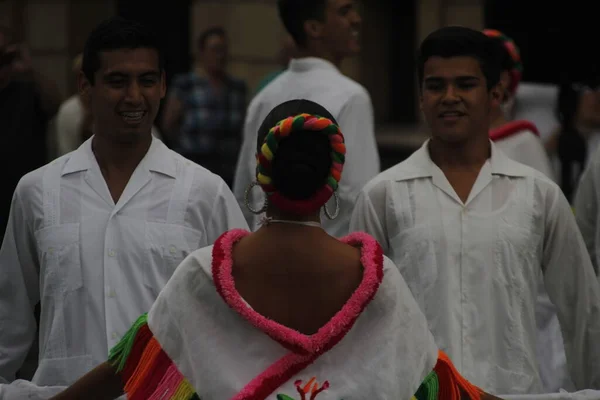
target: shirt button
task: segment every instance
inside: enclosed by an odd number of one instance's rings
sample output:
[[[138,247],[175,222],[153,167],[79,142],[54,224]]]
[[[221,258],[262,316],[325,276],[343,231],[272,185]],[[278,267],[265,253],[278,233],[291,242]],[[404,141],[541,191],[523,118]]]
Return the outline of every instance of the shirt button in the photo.
[[[117,340],[118,338],[118,334],[115,332],[113,332],[111,336],[113,340]]]
[[[169,250],[171,254],[175,254],[177,249],[176,248],[174,245],[171,245],[169,248]]]
[[[53,254],[54,253],[54,249],[52,247],[48,248],[48,250],[49,254]]]
[[[108,291],[107,295],[109,298],[113,298],[116,297],[116,292],[112,289]]]
[[[117,253],[113,250],[109,250],[108,254],[110,257],[114,257],[116,254]]]

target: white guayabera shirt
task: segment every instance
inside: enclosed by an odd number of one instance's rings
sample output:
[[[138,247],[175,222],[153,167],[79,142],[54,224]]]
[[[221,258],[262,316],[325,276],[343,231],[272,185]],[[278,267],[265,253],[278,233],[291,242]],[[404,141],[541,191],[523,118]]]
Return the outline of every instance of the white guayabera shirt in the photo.
[[[543,391],[536,355],[535,307],[539,281],[543,279],[549,297],[555,306],[560,323],[570,372],[577,389],[600,389],[600,290],[585,246],[568,203],[557,185],[537,171],[511,160],[492,143],[491,157],[483,166],[466,202],[461,201],[441,170],[430,160],[427,142],[405,161],[382,173],[363,189],[352,218],[351,229],[370,233],[382,244],[384,251],[397,265],[426,317],[437,344],[448,354],[465,378],[487,391],[498,395],[539,393]]]
[[[247,224],[234,197],[222,179],[170,150],[159,139],[154,139],[149,150],[133,174],[118,202],[114,203],[91,148],[91,138],[78,149],[25,176],[15,191],[7,230],[0,254],[0,382],[7,383],[13,380],[33,341],[36,331],[33,307],[41,300],[39,366],[32,383],[39,386],[68,385],[106,359],[109,352],[140,314],[149,310],[157,296],[180,262],[194,250],[213,243],[223,232],[236,227],[246,228]],[[35,386],[21,381],[10,385],[0,385],[0,398],[21,390],[21,398],[35,395]]]

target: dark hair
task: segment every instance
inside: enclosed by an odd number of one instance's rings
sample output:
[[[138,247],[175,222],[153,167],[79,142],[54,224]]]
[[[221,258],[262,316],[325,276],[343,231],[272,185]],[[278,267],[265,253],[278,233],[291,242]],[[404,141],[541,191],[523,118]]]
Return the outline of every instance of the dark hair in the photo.
[[[221,27],[217,26],[216,27],[212,27],[202,32],[197,41],[197,48],[201,51],[205,49],[206,43],[211,36],[217,36],[221,37],[225,39],[227,37],[225,29]]]
[[[478,60],[483,74],[485,77],[488,90],[498,84],[501,72],[500,65],[501,54],[497,46],[493,43],[491,39],[482,32],[468,28],[455,26],[440,28],[427,36],[420,46],[417,57],[419,86],[422,87],[424,76],[424,65],[429,58],[436,56],[446,58],[466,56],[474,58]]]
[[[587,153],[587,145],[586,141],[576,127],[576,117],[581,99],[583,85],[570,82],[564,82],[559,87],[559,91],[556,110],[557,116],[561,124],[558,140],[558,156],[561,166],[561,188],[566,198],[572,200],[576,184],[580,176],[573,177],[574,167],[578,165],[580,175],[585,165]]]
[[[151,48],[157,51],[159,59],[159,67],[162,72],[164,65],[164,59],[159,44],[158,39],[151,30],[139,22],[119,17],[112,17],[100,23],[90,34],[86,41],[83,53],[82,67],[81,69],[90,83],[94,85],[94,74],[101,68],[100,52],[124,49]]]
[[[272,161],[272,174],[273,184],[282,195],[293,200],[302,200],[310,198],[325,183],[331,168],[331,147],[329,139],[326,135],[311,132],[297,131],[282,139],[279,143],[274,157]],[[302,99],[303,100],[290,100],[275,107],[267,116],[258,130],[257,151],[259,151],[269,130],[283,119],[305,113],[330,119],[333,123],[337,125],[335,118],[322,106],[311,101]]]
[[[278,0],[278,9],[281,20],[287,31],[292,37],[299,47],[305,47],[307,43],[307,37],[304,28],[304,23],[309,20],[313,19],[321,21],[325,19],[326,0]]]

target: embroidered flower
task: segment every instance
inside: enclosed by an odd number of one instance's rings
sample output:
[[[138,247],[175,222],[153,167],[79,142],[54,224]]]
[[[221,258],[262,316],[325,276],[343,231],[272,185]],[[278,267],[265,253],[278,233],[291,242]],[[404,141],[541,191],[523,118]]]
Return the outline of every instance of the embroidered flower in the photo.
[[[325,381],[322,385],[319,385],[314,376],[303,386],[303,382],[300,380],[295,381],[295,385],[298,392],[301,396],[300,400],[315,400],[318,395],[329,388],[329,382]],[[288,395],[283,394],[277,394],[277,400],[296,400]],[[311,397],[307,397],[308,394]]]

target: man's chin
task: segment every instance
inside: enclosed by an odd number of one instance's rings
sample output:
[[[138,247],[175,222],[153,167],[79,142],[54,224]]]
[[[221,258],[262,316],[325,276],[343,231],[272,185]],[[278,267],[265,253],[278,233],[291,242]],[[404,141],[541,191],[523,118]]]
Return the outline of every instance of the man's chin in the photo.
[[[125,144],[134,144],[147,139],[151,137],[151,129],[127,129],[117,133],[114,138],[118,143]]]
[[[441,142],[450,145],[456,145],[465,142],[468,138],[469,135],[462,132],[455,132],[449,133],[444,132],[444,133],[433,134],[432,137]]]

